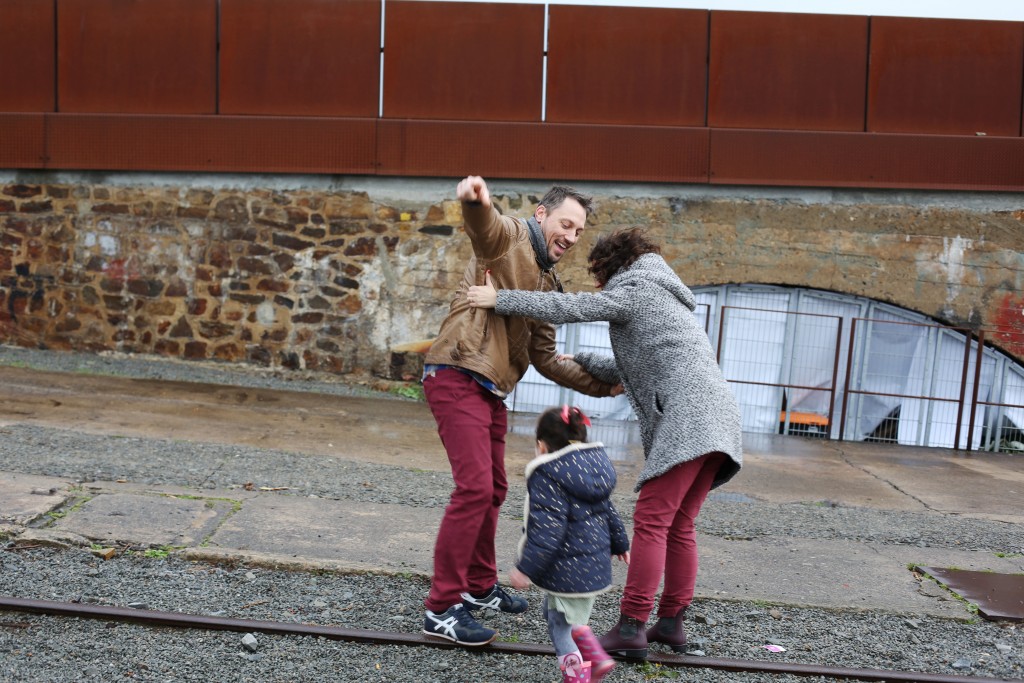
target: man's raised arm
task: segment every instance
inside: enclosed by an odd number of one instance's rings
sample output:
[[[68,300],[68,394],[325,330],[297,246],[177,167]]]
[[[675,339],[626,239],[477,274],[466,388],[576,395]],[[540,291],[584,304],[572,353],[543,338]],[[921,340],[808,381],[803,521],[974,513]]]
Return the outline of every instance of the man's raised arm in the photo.
[[[465,230],[473,245],[474,252],[478,257],[489,258],[505,253],[509,244],[509,231],[512,226],[504,222],[513,220],[504,218],[493,206],[488,186],[483,178],[478,176],[468,176],[457,184],[456,196],[461,201]]]

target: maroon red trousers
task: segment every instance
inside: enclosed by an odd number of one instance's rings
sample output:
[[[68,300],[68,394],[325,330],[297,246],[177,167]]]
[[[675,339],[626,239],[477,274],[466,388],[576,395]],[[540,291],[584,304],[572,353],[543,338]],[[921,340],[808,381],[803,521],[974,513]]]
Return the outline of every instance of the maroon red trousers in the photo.
[[[648,481],[641,487],[635,510],[630,563],[620,608],[622,614],[645,622],[653,608],[655,594],[664,576],[664,586],[658,609],[658,617],[674,617],[681,608],[689,606],[693,598],[698,568],[695,520],[726,454],[710,453],[695,460],[680,464],[662,475]]]
[[[486,592],[497,582],[495,539],[499,510],[505,499],[508,487],[504,464],[507,412],[502,400],[484,388],[470,376],[458,370],[446,368],[427,376],[423,383],[427,402],[437,422],[439,435],[447,453],[455,486],[441,522],[434,548],[434,574],[425,607],[433,612],[440,612],[461,601],[461,592]]]

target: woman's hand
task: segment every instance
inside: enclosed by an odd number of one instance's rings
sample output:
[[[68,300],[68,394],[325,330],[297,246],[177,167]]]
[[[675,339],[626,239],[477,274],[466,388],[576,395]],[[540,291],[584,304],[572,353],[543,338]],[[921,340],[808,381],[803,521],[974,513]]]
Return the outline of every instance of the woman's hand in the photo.
[[[531,585],[531,581],[527,575],[526,575],[517,568],[513,568],[510,572],[509,577],[510,583],[512,587],[518,590],[523,590],[527,588]]]
[[[467,291],[467,299],[470,305],[475,308],[480,308],[493,309],[496,305],[496,298],[497,292],[490,278],[490,271],[485,271],[485,284],[471,286]]]

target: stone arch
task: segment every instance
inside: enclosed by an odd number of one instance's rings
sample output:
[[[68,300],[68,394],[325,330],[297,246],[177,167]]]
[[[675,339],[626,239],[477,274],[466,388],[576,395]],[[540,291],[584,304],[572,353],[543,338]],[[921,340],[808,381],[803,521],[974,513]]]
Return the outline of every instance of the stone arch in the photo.
[[[1024,368],[1010,356],[986,345],[981,348],[969,329],[952,328],[921,313],[876,300],[815,289],[746,283],[692,288],[698,300],[697,316],[704,324],[723,371],[738,397],[746,431],[887,442],[917,445],[1011,451],[1024,450]],[[558,387],[531,371],[509,401],[513,409],[530,411],[554,403],[575,402],[597,416],[631,419],[625,400],[591,399]],[[558,343],[568,352],[583,348],[612,353],[602,323],[562,326]]]
[[[632,225],[645,225],[662,248],[664,257],[690,288],[722,283],[753,283],[824,290],[875,300],[918,312],[949,326],[1000,331],[989,340],[1021,362],[1024,356],[1024,210],[1009,208],[1020,205],[985,197],[948,194],[786,190],[742,191],[724,188],[719,192],[692,193],[681,196],[611,197],[594,194],[599,209],[580,249],[584,254],[601,234]],[[584,287],[590,280],[585,271],[585,259],[576,254],[565,267],[568,286]]]

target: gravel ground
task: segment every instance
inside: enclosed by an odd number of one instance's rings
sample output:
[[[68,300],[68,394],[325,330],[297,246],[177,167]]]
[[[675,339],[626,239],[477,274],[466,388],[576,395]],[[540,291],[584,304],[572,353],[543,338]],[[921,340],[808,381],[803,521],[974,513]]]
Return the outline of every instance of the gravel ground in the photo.
[[[552,658],[469,651],[351,644],[321,639],[256,634],[256,652],[244,648],[241,633],[181,630],[0,611],[0,681],[71,681],[114,678],[150,681],[559,681]],[[85,602],[241,618],[292,621],[387,631],[419,631],[426,584],[419,577],[274,571],[248,566],[217,566],[128,552],[105,562],[82,550],[27,548],[0,540],[0,594],[13,597]],[[0,432],[0,470],[92,481],[125,478],[135,482],[206,489],[239,487],[246,484],[289,487],[288,494],[431,507],[444,506],[452,483],[446,474],[213,444],[98,436],[17,424]],[[710,657],[749,658],[831,666],[893,669],[1024,680],[1024,627],[981,620],[959,621],[889,613],[823,610],[702,599],[693,605],[688,624],[692,646]],[[1020,553],[1024,548],[1020,530],[1005,524],[948,516],[868,510],[830,505],[774,505],[715,494],[706,505],[699,520],[702,533],[741,538],[770,535],[782,527],[789,536]],[[51,353],[0,346],[0,364],[42,369],[359,395],[380,395],[327,378],[287,376],[226,366],[121,356]],[[608,680],[796,681],[804,678],[621,664]],[[498,615],[492,621],[507,641],[548,643],[534,592],[532,608],[523,616]],[[600,598],[591,622],[601,632],[616,621],[618,592]],[[512,517],[521,509],[522,489],[514,484],[504,509]],[[627,518],[634,497],[623,492],[616,503]],[[351,480],[375,482],[374,488],[343,486]],[[765,643],[785,647],[786,653],[768,653]]]
[[[251,653],[241,644],[244,634],[141,627],[102,621],[38,616],[11,612],[0,616],[0,672],[10,681],[144,680],[149,681],[308,681],[312,680],[432,682],[437,681],[558,681],[552,657],[516,656],[452,650],[354,644],[315,638],[256,635],[257,649]],[[124,555],[105,562],[84,551],[8,548],[0,554],[3,594],[15,597],[147,608],[234,618],[286,621],[400,632],[418,631],[426,585],[422,579],[366,574],[311,574],[190,563],[174,559]],[[703,600],[693,606],[688,628],[693,647],[714,658],[744,658],[846,667],[881,668],[1020,679],[1024,673],[1021,651],[1024,640],[1020,629],[983,620],[975,623],[889,614],[799,609],[750,603]],[[609,680],[794,681],[799,678],[621,664]],[[488,619],[508,642],[547,643],[547,636],[535,602],[525,616],[498,615]],[[598,630],[616,621],[617,591],[601,597],[591,623]],[[766,651],[765,643],[787,648],[781,655]]]

